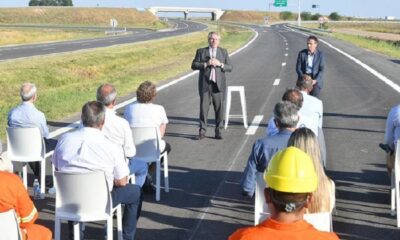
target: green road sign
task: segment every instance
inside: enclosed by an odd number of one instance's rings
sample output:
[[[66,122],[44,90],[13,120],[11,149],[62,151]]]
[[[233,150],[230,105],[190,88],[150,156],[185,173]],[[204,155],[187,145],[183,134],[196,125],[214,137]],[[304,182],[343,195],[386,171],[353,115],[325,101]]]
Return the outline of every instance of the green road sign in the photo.
[[[274,7],[287,7],[287,0],[275,0],[274,5]]]

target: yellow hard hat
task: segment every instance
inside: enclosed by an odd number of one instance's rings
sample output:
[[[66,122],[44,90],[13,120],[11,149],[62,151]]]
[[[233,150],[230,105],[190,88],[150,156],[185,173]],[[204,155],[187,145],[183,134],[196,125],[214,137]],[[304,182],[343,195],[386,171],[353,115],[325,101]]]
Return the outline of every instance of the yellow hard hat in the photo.
[[[270,162],[264,174],[264,179],[267,185],[268,186],[276,191],[294,193],[305,193],[314,192],[317,188],[318,180],[312,159],[303,151],[295,147],[289,147],[276,153]]]

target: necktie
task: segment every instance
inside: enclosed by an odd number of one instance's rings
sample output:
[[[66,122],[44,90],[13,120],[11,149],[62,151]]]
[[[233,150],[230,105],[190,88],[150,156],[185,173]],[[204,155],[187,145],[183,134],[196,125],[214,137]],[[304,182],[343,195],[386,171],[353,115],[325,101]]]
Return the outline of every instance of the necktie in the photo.
[[[214,82],[215,84],[216,82],[216,71],[215,67],[212,67],[211,70],[210,76],[210,80]],[[212,58],[216,58],[216,48],[213,48],[211,52],[212,52],[212,56],[211,56]]]

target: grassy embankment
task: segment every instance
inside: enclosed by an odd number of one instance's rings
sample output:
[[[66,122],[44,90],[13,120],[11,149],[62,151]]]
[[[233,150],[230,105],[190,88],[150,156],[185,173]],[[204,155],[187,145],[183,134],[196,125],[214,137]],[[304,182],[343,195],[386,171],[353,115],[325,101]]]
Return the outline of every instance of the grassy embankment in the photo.
[[[196,49],[207,45],[207,32],[201,32],[167,39],[105,48],[85,52],[65,54],[61,56],[40,57],[0,63],[0,84],[2,88],[0,95],[0,128],[5,129],[8,111],[20,101],[18,94],[20,85],[26,81],[34,82],[38,88],[39,98],[37,104],[38,108],[44,112],[48,120],[55,121],[79,112],[84,102],[94,99],[96,88],[102,83],[109,82],[115,84],[120,97],[134,92],[139,83],[145,80],[158,81],[176,76],[190,70],[190,66]],[[230,27],[220,25],[218,30],[223,34],[222,46],[231,51],[243,45],[252,36],[252,32],[242,28]],[[4,140],[4,131],[0,131],[0,137]]]
[[[111,18],[117,19],[118,23],[118,27],[142,27],[154,29],[158,29],[167,27],[166,23],[158,20],[154,15],[149,12],[140,12],[134,9],[102,8],[41,7],[40,7],[31,7],[27,8],[0,8],[0,24],[5,25],[39,25],[44,26],[93,27],[109,27]],[[52,41],[69,40],[104,36],[104,31],[96,32],[91,31],[68,29],[40,28],[14,28],[8,27],[0,27],[0,45],[32,43]]]
[[[388,56],[394,58],[400,59],[400,41],[392,41],[379,39],[379,32],[380,33],[385,33],[400,34],[400,23],[339,23],[331,22],[328,23],[329,29],[335,31],[332,35],[333,37],[352,43],[357,46],[368,49],[372,51],[380,53]],[[353,29],[365,31],[378,34],[371,34],[371,37],[367,37],[344,33],[340,33],[340,29]],[[317,28],[319,26],[316,24],[309,24],[305,27]]]
[[[252,11],[235,11],[227,10],[229,11],[225,11],[224,15],[222,16],[220,20],[222,21],[231,22],[236,22],[254,24],[264,24],[264,17],[268,15],[270,23],[271,22],[278,21],[280,20],[279,14],[278,12],[274,12]]]

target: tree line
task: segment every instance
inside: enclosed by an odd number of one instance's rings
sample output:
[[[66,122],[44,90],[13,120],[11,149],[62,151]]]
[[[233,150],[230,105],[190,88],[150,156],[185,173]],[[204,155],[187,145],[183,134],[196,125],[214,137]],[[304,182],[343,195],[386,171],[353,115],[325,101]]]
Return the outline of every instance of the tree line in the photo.
[[[73,6],[73,4],[72,0],[30,0],[29,2],[29,6]]]
[[[315,14],[310,13],[312,12],[301,12],[301,19],[306,21],[309,20],[318,20],[322,15],[317,13]],[[295,14],[289,11],[282,11],[284,12],[280,12],[280,18],[283,20],[294,20],[297,18],[297,14]],[[328,16],[330,20],[335,21],[343,20],[342,19],[343,17],[341,16],[336,12],[333,12]]]

